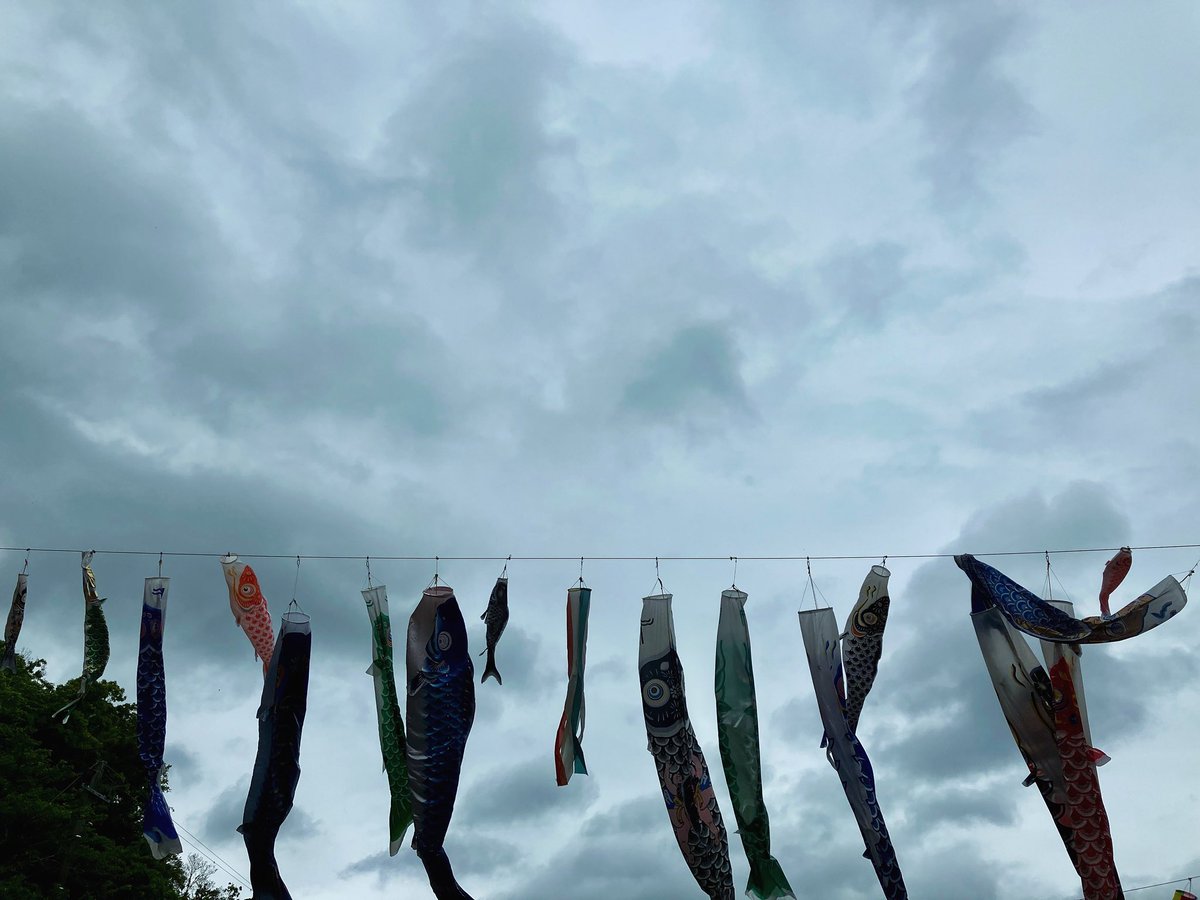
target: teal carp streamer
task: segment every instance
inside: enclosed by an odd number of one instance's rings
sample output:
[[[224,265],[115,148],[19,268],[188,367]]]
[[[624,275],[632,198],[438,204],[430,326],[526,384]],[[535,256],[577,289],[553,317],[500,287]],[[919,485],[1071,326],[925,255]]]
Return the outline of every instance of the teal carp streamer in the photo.
[[[777,900],[796,897],[780,865],[770,852],[769,820],[763,797],[758,716],[749,631],[744,607],[748,594],[734,588],[722,592],[716,647],[715,688],[719,749],[740,835],[750,866],[746,893],[761,900]]]
[[[83,590],[85,604],[83,664],[78,696],[53,714],[53,718],[60,719],[64,724],[69,721],[71,710],[84,698],[88,686],[101,678],[109,661],[109,633],[101,605],[106,601],[98,595],[95,576],[90,566],[95,551],[84,551],[81,558]]]
[[[382,585],[362,591],[371,623],[373,647],[371,664],[366,673],[373,676],[379,735],[384,767],[388,777],[391,800],[389,819],[389,855],[396,855],[413,820],[407,761],[407,748],[404,725],[400,710],[395,679],[393,647],[386,587]]]

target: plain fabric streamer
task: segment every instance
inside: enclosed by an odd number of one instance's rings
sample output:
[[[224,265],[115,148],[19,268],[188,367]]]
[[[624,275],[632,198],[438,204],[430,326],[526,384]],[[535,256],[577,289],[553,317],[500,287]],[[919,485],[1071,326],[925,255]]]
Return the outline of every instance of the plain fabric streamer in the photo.
[[[566,608],[567,662],[568,683],[563,712],[556,736],[555,749],[556,782],[560,786],[567,786],[573,774],[587,774],[582,744],[586,718],[585,712],[584,677],[591,589],[581,586],[568,589]]]
[[[744,607],[748,596],[745,592],[732,588],[722,592],[717,633],[715,669],[715,690],[719,748],[740,837],[750,865],[750,873],[746,893],[761,900],[776,900],[795,897],[778,861],[770,854],[769,820],[763,797],[758,717],[750,638]]]
[[[735,895],[730,864],[727,835],[703,753],[692,728],[687,708],[682,666],[677,654],[670,593],[643,597],[638,661],[643,711],[647,734],[647,748],[653,757],[666,807],[680,851],[697,883],[712,900],[733,900]]]
[[[163,647],[169,578],[159,576],[145,579],[143,603],[139,636],[139,650],[136,673],[137,725],[136,731],[140,758],[147,771],[148,795],[143,818],[143,832],[154,858],[159,859],[182,853],[182,845],[172,821],[170,810],[161,788],[167,712]]]
[[[299,759],[302,731],[306,712],[311,650],[310,617],[294,610],[284,614],[264,684],[258,713],[259,727],[258,749],[241,825],[237,830],[242,834],[247,849],[254,900],[292,900],[279,872],[274,851],[279,830],[291,810],[300,775]]]

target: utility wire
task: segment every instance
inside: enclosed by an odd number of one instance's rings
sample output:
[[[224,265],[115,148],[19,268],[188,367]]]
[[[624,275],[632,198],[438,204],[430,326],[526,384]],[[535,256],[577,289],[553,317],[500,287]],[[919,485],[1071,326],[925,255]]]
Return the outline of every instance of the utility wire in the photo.
[[[1167,886],[1180,883],[1185,881],[1189,882],[1189,888],[1190,890],[1192,880],[1196,878],[1200,878],[1200,875],[1187,876],[1167,881],[1135,887],[1122,889],[1124,893],[1131,893],[1158,887]],[[1078,898],[1078,900],[1084,900],[1084,898]]]
[[[216,851],[185,827],[175,818],[173,823],[179,831],[183,832],[184,838],[195,849],[239,883],[252,890],[250,882],[246,879]],[[200,845],[204,850],[199,849],[196,844]]]
[[[489,562],[524,561],[578,561],[581,556],[541,555],[467,555],[463,556],[307,554],[254,553],[237,555],[242,559],[373,560],[396,561],[485,561]],[[877,560],[885,555],[875,553],[871,554],[793,555],[689,555],[669,556],[600,555],[584,557],[592,561],[729,561],[735,558],[742,561]],[[975,557],[1002,557],[1052,554],[1113,553],[1120,547],[1100,547],[998,551],[974,553]],[[174,557],[221,557],[223,552],[99,549],[96,554]],[[54,547],[0,547],[0,551],[35,553],[81,553],[81,549]],[[1136,546],[1128,549],[1135,551],[1190,549],[1200,548],[1200,543],[1181,543],[1177,544]],[[884,558],[893,559],[928,559],[953,558],[954,553],[927,553],[889,554]]]

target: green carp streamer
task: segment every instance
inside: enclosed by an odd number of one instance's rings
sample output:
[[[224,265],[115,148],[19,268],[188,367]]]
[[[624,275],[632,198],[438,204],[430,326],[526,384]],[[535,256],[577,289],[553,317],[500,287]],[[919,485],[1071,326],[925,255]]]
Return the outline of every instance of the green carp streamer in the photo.
[[[389,822],[389,854],[395,856],[413,819],[407,763],[407,749],[404,725],[399,706],[395,678],[393,651],[386,587],[381,585],[362,592],[371,622],[373,645],[372,665],[366,670],[374,680],[379,735],[384,766],[388,776],[391,799]]]
[[[780,866],[770,852],[769,822],[762,789],[759,731],[749,631],[744,609],[747,594],[736,588],[722,592],[716,647],[715,686],[719,749],[740,835],[750,866],[747,894],[765,900],[796,897]]]

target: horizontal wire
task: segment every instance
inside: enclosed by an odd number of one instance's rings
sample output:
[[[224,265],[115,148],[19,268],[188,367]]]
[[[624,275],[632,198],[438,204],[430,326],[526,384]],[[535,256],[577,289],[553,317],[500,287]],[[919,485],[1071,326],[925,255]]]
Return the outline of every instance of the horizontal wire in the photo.
[[[1190,882],[1195,878],[1200,878],[1200,874],[1193,876],[1186,876],[1168,881],[1165,881],[1153,884],[1149,884],[1131,888],[1127,887],[1122,887],[1122,892],[1127,893],[1135,892],[1153,888],[1177,884],[1185,881]],[[1084,898],[1079,898],[1079,900],[1084,900]]]
[[[484,555],[442,556],[430,555],[320,554],[238,553],[238,558],[245,559],[417,561],[421,562],[460,561],[501,562],[510,561],[578,561],[582,558],[591,561],[733,561],[794,561],[817,560],[824,561],[890,559],[927,559],[954,558],[955,553],[867,554],[738,555],[644,556],[620,555],[529,555]],[[1115,552],[1122,547],[1102,547],[993,551],[971,554],[976,557],[997,557]],[[98,555],[119,555],[177,557],[219,557],[226,554],[218,552],[106,549],[91,550]],[[83,553],[85,549],[53,547],[0,547],[0,551],[32,553]],[[1133,551],[1200,549],[1200,543],[1175,544],[1134,546],[1127,548]]]
[[[184,826],[176,817],[173,823],[179,831],[183,832],[184,840],[188,840],[196,850],[209,859],[228,875],[232,877],[247,888],[252,890],[251,884],[235,867],[222,857],[217,852]],[[196,844],[202,845],[203,851]]]

